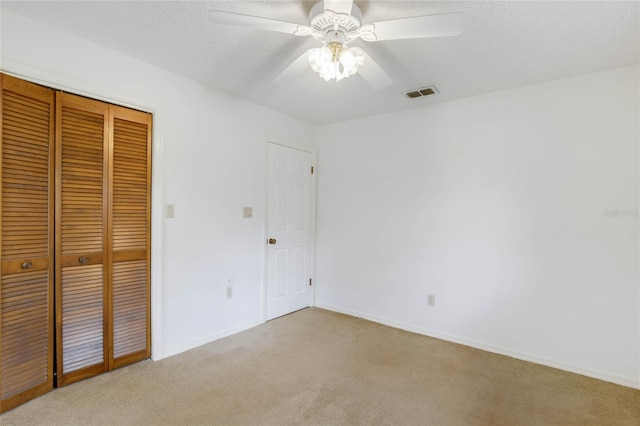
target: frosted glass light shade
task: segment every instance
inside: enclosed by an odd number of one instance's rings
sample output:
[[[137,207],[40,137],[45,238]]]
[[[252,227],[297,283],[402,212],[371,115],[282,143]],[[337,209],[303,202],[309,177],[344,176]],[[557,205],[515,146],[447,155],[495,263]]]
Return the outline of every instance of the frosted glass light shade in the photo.
[[[319,48],[314,48],[307,51],[307,58],[312,69],[320,75],[325,81],[334,80],[339,81],[346,77],[355,74],[360,66],[364,64],[364,51],[358,47],[350,48],[337,43],[332,43],[329,45],[325,45]]]

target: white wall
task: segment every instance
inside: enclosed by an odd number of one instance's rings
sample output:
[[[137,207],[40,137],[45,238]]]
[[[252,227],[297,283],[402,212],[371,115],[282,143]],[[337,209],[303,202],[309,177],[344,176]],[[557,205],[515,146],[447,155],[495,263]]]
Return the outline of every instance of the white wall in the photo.
[[[322,127],[318,131],[317,305],[377,321],[640,388],[640,351],[638,215],[639,70],[632,66]],[[607,210],[627,210],[632,217],[607,217]],[[436,307],[427,307],[427,293],[436,295]]]
[[[158,358],[179,352],[263,321],[263,276],[266,145],[267,139],[311,146],[315,145],[315,127],[108,49],[45,26],[2,9],[1,46],[1,70],[56,87],[66,87],[76,92],[154,111],[154,195],[152,244],[153,356]],[[234,276],[234,298],[225,299],[225,277],[228,273]],[[175,203],[175,219],[162,219],[162,203]],[[253,206],[254,219],[242,219],[242,206]]]

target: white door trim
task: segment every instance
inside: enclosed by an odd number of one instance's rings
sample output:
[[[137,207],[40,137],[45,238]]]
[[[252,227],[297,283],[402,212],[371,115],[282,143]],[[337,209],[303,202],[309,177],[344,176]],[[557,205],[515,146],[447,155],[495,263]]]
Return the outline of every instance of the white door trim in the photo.
[[[263,216],[262,251],[263,281],[262,286],[262,317],[263,321],[267,322],[267,257],[268,221],[268,183],[269,161],[268,150],[269,144],[278,145],[309,153],[311,154],[311,162],[315,172],[311,176],[311,213],[310,260],[310,271],[312,282],[310,293],[310,306],[315,306],[316,293],[315,291],[316,285],[315,281],[316,249],[316,204],[317,148],[281,140],[277,138],[268,137],[264,145],[264,155],[265,159],[264,176],[264,212]]]

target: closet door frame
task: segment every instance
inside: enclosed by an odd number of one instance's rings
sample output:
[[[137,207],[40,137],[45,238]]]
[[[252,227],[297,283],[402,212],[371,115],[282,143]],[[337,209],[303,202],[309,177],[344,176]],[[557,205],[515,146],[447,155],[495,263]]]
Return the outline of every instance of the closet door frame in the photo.
[[[160,360],[171,354],[164,348],[164,338],[162,332],[164,324],[163,319],[163,239],[164,231],[163,204],[165,199],[163,190],[164,146],[164,118],[166,109],[157,99],[141,97],[131,92],[122,92],[109,85],[95,83],[66,74],[35,67],[7,58],[3,63],[3,73],[32,83],[78,95],[122,106],[151,114],[153,123],[152,130],[151,154],[152,158],[151,170],[152,174],[151,189],[152,198],[151,211],[151,271],[149,277],[152,283],[150,296],[151,300],[151,327],[154,331],[151,337],[151,359]]]

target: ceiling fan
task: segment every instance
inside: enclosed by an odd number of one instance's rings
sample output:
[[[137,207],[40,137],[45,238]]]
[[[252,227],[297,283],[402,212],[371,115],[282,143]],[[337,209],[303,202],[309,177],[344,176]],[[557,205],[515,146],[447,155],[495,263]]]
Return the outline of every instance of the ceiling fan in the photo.
[[[358,72],[376,91],[393,83],[389,77],[362,48],[346,46],[353,41],[359,39],[369,42],[403,39],[454,36],[462,32],[464,25],[464,15],[460,13],[418,16],[367,23],[363,23],[361,9],[351,0],[324,0],[315,4],[310,11],[309,25],[305,25],[261,17],[213,10],[209,12],[209,18],[213,22],[279,32],[300,36],[310,36],[322,43],[322,47],[309,49],[288,66],[273,82],[280,84],[285,83],[296,77],[309,66],[325,80],[340,80]]]

